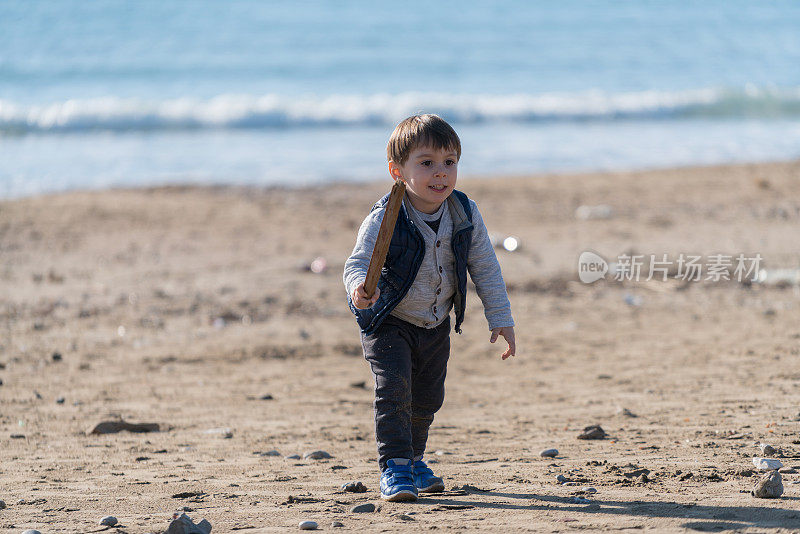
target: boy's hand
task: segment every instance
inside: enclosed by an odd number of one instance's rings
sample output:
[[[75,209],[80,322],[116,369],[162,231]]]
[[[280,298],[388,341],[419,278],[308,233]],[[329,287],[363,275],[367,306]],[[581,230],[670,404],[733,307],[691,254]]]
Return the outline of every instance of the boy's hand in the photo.
[[[501,327],[492,329],[490,343],[495,343],[499,336],[503,336],[508,343],[508,349],[500,356],[504,360],[510,356],[514,356],[516,349],[514,327]]]
[[[375,292],[370,299],[365,292],[364,284],[362,281],[354,290],[351,296],[354,306],[358,309],[367,309],[376,303],[380,295],[380,289],[376,286]]]

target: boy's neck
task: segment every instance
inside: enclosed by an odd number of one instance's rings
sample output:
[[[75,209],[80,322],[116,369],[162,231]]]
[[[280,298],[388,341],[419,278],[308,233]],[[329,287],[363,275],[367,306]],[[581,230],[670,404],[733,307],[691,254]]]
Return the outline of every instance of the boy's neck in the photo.
[[[407,192],[406,198],[417,211],[431,215],[437,212],[441,207],[444,203],[444,201],[437,205],[436,207],[432,208],[429,206],[424,207],[420,207]]]

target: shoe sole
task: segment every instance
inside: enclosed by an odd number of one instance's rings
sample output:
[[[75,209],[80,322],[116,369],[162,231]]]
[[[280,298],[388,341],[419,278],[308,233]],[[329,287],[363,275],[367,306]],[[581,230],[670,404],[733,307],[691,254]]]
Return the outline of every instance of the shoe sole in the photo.
[[[418,488],[418,491],[424,493],[437,493],[442,492],[446,489],[443,482],[439,482],[425,488]]]
[[[418,497],[415,493],[408,490],[402,490],[398,492],[391,495],[386,495],[381,492],[381,499],[386,501],[393,502],[409,502],[416,501]]]

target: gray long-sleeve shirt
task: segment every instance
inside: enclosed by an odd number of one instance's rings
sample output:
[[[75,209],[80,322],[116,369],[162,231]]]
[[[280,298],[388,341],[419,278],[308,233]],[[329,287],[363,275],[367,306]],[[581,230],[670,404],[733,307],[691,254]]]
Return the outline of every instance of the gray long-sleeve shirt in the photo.
[[[433,328],[442,323],[452,309],[456,283],[454,266],[455,262],[451,246],[451,240],[454,223],[446,200],[435,214],[426,214],[416,210],[406,196],[403,202],[403,208],[420,231],[425,241],[425,252],[422,264],[408,292],[390,314],[423,328]],[[500,266],[488,236],[488,232],[475,202],[471,201],[473,231],[467,265],[468,271],[484,307],[484,312],[490,329],[514,325],[507,293]],[[349,294],[364,281],[385,209],[381,208],[370,213],[361,225],[353,252],[345,264],[343,282]],[[437,233],[424,222],[433,221],[440,217],[441,221]]]

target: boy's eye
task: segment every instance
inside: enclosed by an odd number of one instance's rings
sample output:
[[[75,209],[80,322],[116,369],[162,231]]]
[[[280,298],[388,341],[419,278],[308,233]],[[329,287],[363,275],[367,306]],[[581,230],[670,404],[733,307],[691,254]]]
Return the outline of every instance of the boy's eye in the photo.
[[[453,160],[451,159],[447,159],[449,160],[446,160],[446,165],[451,166],[451,165],[455,165],[457,163]]]
[[[433,163],[429,160],[426,160],[422,162],[421,161],[421,165],[425,166],[429,166]]]

